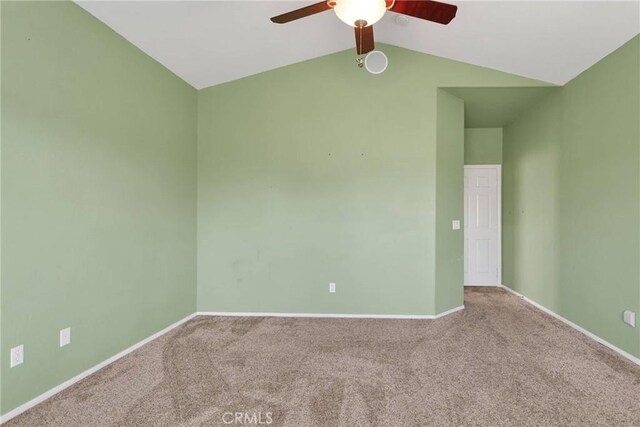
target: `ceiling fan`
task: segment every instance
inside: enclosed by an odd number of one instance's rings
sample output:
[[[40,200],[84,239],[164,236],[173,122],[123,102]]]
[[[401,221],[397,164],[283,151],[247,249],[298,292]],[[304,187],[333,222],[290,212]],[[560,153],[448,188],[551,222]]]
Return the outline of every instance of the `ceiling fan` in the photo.
[[[338,18],[355,29],[357,55],[363,55],[374,50],[373,24],[379,21],[387,10],[400,14],[406,15],[446,25],[456,16],[457,6],[430,0],[327,0],[280,15],[271,18],[272,22],[282,24],[318,13],[333,9]]]

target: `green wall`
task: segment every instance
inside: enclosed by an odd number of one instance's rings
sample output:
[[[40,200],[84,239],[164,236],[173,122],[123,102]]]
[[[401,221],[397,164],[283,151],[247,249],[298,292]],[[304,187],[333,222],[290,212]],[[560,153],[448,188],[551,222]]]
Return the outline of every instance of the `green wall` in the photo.
[[[2,254],[1,361],[2,414],[8,411],[195,311],[196,91],[76,5],[68,2],[2,2],[1,32],[2,103],[1,138]],[[9,370],[9,348],[24,343],[25,363]],[[72,343],[59,349],[58,332],[71,326]]]
[[[504,166],[503,189],[504,283],[519,292],[637,357],[640,356],[640,328],[633,328],[623,323],[622,314],[626,308],[640,313],[640,186],[640,37],[636,37],[558,91],[547,97],[504,130]]]
[[[437,108],[436,190],[436,254],[435,303],[436,313],[441,313],[461,305],[463,300],[464,266],[464,229],[463,225],[464,193],[464,112],[464,101],[441,89],[438,91]],[[452,230],[452,223],[454,219],[461,221],[461,229]]]
[[[1,53],[2,27],[2,8],[0,2],[0,418],[4,412],[2,406],[3,395],[2,390],[2,376],[4,370],[2,360],[2,353],[5,349],[2,345],[2,330],[3,326],[2,315],[2,306],[3,302],[2,295],[2,250],[1,252],[2,244],[2,187],[1,183],[2,171],[2,155],[1,157],[2,149],[2,97],[2,57]]]
[[[468,128],[464,130],[464,164],[471,165],[502,164],[503,136],[503,128]]]
[[[460,263],[462,252],[459,233],[440,234],[438,244],[452,238],[455,242],[445,256],[436,258],[436,191],[437,168],[443,168],[442,179],[450,179],[448,169],[462,171],[463,157],[462,138],[450,153],[442,156],[448,163],[436,165],[437,148],[436,137],[438,86],[536,86],[544,83],[382,44],[378,46],[390,57],[387,72],[376,76],[355,67],[352,49],[199,91],[198,120],[198,307],[199,311],[412,314],[436,314],[436,262],[441,263],[443,272]],[[440,211],[438,225],[462,218],[461,202]],[[457,290],[442,300],[442,307],[462,305],[462,279]],[[442,185],[453,190],[447,198],[463,200],[461,178]],[[329,281],[338,284],[335,295],[328,292]]]

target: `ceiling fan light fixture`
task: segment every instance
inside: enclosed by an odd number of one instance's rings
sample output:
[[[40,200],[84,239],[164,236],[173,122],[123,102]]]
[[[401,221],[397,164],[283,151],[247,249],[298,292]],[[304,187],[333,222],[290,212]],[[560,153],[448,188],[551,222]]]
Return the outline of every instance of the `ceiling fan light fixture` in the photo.
[[[335,0],[335,5],[333,9],[340,20],[353,27],[359,27],[364,20],[365,26],[370,26],[379,21],[387,10],[387,4],[385,0]]]

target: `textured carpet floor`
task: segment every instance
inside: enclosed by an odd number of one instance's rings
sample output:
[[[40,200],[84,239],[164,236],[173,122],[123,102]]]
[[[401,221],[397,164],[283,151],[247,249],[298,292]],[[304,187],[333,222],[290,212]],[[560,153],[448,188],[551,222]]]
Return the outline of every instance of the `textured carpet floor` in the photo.
[[[252,421],[290,426],[319,426],[510,425],[640,425],[640,368],[501,289],[478,288],[465,290],[466,309],[437,320],[320,319],[198,317],[100,371],[9,422],[8,426],[53,425],[57,426],[148,425],[186,426],[223,425],[234,417],[225,413],[245,412],[257,418],[243,419],[245,425]]]

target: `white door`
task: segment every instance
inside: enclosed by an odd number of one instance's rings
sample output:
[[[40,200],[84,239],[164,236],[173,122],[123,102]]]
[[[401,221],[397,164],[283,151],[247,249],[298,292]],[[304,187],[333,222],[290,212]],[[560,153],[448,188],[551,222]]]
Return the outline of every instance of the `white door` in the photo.
[[[464,173],[464,285],[496,285],[501,283],[501,244],[500,229],[501,225],[500,210],[500,165],[484,165],[480,166],[464,166]]]

